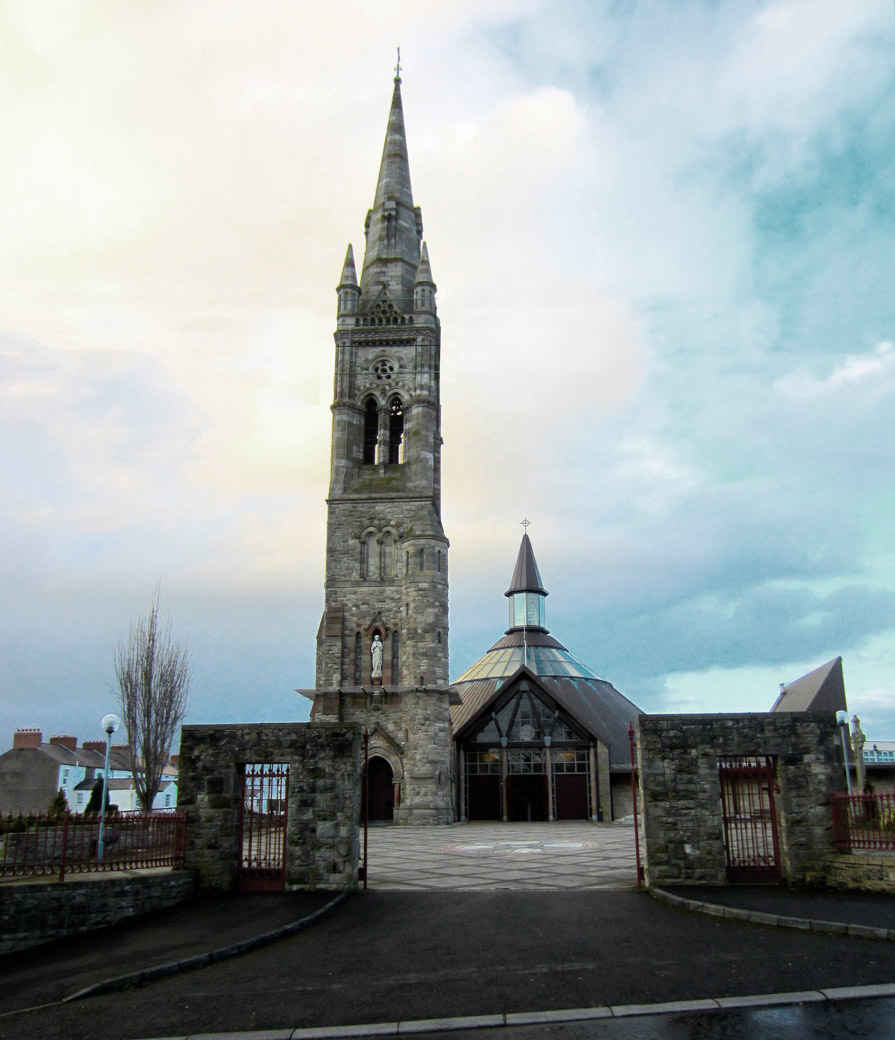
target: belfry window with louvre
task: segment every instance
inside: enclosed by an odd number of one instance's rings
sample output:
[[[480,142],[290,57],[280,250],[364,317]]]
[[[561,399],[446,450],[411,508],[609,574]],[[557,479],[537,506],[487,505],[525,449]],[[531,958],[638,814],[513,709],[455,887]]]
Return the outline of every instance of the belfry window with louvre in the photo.
[[[398,395],[392,397],[389,403],[389,464],[398,464],[404,462],[404,411],[403,402]]]

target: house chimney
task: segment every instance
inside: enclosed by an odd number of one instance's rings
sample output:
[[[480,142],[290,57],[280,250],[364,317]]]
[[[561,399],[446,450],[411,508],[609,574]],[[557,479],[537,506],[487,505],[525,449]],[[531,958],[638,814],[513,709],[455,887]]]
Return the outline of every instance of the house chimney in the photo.
[[[129,757],[131,752],[130,744],[111,744],[111,752]]]
[[[49,743],[52,745],[61,746],[73,751],[77,750],[77,737],[74,735],[53,735],[50,739]]]
[[[83,742],[82,749],[94,752],[101,754],[105,753],[106,742],[102,740],[92,740]]]
[[[23,748],[39,748],[42,742],[42,730],[34,728],[26,728],[15,731],[13,749]]]

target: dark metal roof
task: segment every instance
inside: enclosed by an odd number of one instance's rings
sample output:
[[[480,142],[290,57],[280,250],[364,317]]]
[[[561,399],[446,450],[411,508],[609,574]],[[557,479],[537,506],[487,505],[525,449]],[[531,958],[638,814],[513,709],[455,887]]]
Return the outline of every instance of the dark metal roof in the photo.
[[[772,712],[796,711],[810,711],[814,712],[829,711],[834,712],[847,710],[842,667],[842,660],[841,656],[816,669],[790,684],[782,687],[779,697],[771,709]]]
[[[630,766],[628,727],[643,712],[605,680],[580,676],[543,676],[523,666],[506,679],[492,678],[456,684],[463,704],[450,710],[454,734],[472,726],[477,717],[489,710],[489,706],[499,695],[524,677],[548,694],[594,738],[609,749],[610,763],[614,768]]]
[[[526,532],[523,536],[510,585],[505,595],[509,596],[517,592],[538,592],[544,595],[548,595],[547,591],[544,589],[529,537]]]

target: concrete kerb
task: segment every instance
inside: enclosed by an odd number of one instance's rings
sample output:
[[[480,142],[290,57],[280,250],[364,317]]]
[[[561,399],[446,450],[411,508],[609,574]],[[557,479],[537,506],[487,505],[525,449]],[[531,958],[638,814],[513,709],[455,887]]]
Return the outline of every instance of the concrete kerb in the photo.
[[[93,984],[63,998],[59,1003],[66,1003],[102,993],[115,991],[182,972],[207,966],[214,962],[230,958],[291,936],[309,927],[331,913],[349,895],[349,889],[339,893],[321,908],[301,919],[241,942],[209,952],[118,976]]]
[[[895,941],[895,930],[871,926],[784,916],[730,907],[681,896],[660,887],[650,887],[648,891],[652,898],[667,905],[703,914],[766,926],[851,936],[859,938],[889,941]]]
[[[613,1018],[709,1011],[756,1007],[771,1007],[820,1002],[895,997],[895,983],[791,992],[676,1001],[651,1004],[605,1006],[536,1012],[504,1013],[421,1020],[245,1032],[191,1034],[154,1040],[337,1040],[348,1037],[408,1036],[436,1032],[449,1032],[483,1028],[553,1024]]]

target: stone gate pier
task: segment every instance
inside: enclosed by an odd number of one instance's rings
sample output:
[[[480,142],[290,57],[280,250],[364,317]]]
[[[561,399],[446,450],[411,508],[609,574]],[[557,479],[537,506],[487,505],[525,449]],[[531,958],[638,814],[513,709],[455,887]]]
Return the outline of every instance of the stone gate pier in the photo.
[[[178,807],[188,813],[186,867],[196,872],[199,889],[225,891],[235,888],[242,850],[240,846],[240,817],[246,766],[272,764],[288,767],[285,846],[285,889],[342,889],[355,887],[358,880],[358,820],[360,815],[362,738],[359,724],[299,723],[183,726],[181,733]]]

